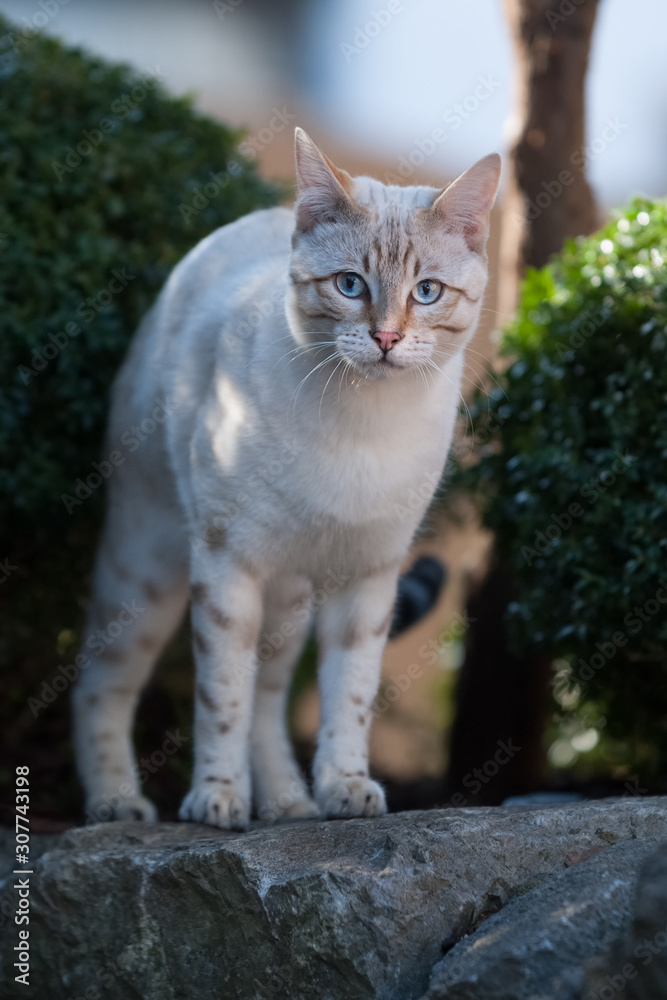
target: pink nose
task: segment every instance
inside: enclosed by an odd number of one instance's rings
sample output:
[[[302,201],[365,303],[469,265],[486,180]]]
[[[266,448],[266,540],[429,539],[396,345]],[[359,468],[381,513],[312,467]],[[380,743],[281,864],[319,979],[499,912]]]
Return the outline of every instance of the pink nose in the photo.
[[[398,332],[394,331],[375,331],[372,335],[373,339],[377,342],[383,352],[386,353],[393,348],[393,347],[401,338]]]

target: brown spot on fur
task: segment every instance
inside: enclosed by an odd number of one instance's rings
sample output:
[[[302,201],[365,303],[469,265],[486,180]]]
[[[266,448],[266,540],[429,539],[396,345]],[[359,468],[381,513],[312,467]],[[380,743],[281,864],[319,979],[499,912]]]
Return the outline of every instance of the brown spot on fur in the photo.
[[[141,649],[147,652],[155,652],[161,646],[161,640],[157,637],[146,635],[141,635],[138,640],[138,644]]]
[[[239,706],[239,702],[235,700],[235,701],[230,702],[230,706],[231,708],[235,708]]]
[[[123,651],[117,649],[113,649],[109,647],[105,647],[103,651],[98,654],[98,658],[111,663],[117,663],[122,661],[125,659],[125,655]]]
[[[419,257],[415,258],[413,273],[415,279],[421,271],[421,261]]]
[[[217,782],[222,783],[224,779],[218,777],[213,775],[209,775],[204,778],[205,783],[206,782]]]
[[[355,772],[355,776],[364,777],[366,777],[366,772],[362,770],[358,770],[360,771]]]
[[[258,685],[263,691],[271,693],[276,693],[283,690],[283,686],[281,683],[271,680],[264,679],[260,676],[258,679]]]
[[[197,696],[204,706],[210,711],[214,713],[219,711],[219,707],[214,699],[204,686],[202,684],[198,684],[196,690]]]
[[[366,722],[366,716],[363,714],[359,714],[357,718],[359,725],[364,726]]]
[[[389,628],[393,615],[393,606],[388,613],[382,621],[373,631],[373,636],[380,636],[384,634]]]
[[[223,630],[231,628],[232,622],[231,618],[227,615],[211,601],[206,597],[200,597],[194,594],[194,587],[193,589],[193,600],[198,603],[216,626]]]
[[[116,740],[116,734],[112,732],[108,731],[101,732],[94,738],[99,742]]]
[[[453,291],[457,292],[465,298],[469,303],[475,304],[480,301],[481,296],[476,297],[478,298],[473,298],[463,289],[455,287],[451,285],[447,287]]]
[[[392,560],[392,561],[378,565],[378,566],[371,568],[365,570],[359,574],[359,579],[365,580],[375,576],[382,575],[391,571],[397,571],[399,564],[397,560]]]
[[[226,541],[226,531],[224,527],[218,527],[211,525],[207,525],[204,530],[204,540],[208,548],[212,551],[219,551],[225,548]]]
[[[104,557],[118,580],[122,582],[129,582],[132,578],[132,574],[117,560],[114,552],[110,547],[106,547],[104,551]]]
[[[109,755],[106,751],[102,751],[97,753],[98,761],[101,764],[106,763],[109,759]]]
[[[209,655],[209,647],[205,638],[201,632],[193,628],[192,633],[193,643],[197,651],[198,651],[203,655]]]
[[[143,590],[148,600],[153,603],[158,603],[164,598],[164,593],[151,581],[143,581],[142,586]]]
[[[208,588],[205,583],[197,582],[193,582],[191,585],[191,595],[192,601],[199,602],[203,602],[208,597]]]
[[[347,625],[343,635],[341,644],[343,649],[350,649],[357,645],[361,641],[364,635],[357,622],[352,622]]]
[[[366,251],[364,254],[362,262],[364,271],[368,273],[370,270],[370,262],[369,255]]]
[[[229,723],[221,722],[218,726],[218,730],[221,734],[225,734],[230,731],[231,727]]]
[[[463,332],[468,329],[468,325],[460,326],[456,326],[444,324],[435,324],[433,328],[436,329],[441,329],[447,332],[455,334],[459,334]]]
[[[242,571],[255,580],[261,580],[261,574],[258,568],[243,555],[233,551],[232,556],[236,564]]]
[[[357,705],[361,705],[364,703],[362,698],[360,696],[356,695],[351,695],[351,700],[353,704]]]
[[[327,735],[327,738],[333,738],[335,734],[334,730],[329,730],[326,735]]]

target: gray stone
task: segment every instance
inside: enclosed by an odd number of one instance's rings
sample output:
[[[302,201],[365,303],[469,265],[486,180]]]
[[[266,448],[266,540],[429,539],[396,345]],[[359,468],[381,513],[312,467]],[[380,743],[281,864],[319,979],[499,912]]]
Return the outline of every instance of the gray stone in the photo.
[[[576,865],[543,880],[539,886],[512,900],[497,914],[486,920],[476,932],[456,945],[434,969],[429,988],[422,1000],[579,1000],[584,980],[583,964],[609,946],[630,923],[633,898],[639,867],[656,842],[639,840],[615,844]]]
[[[633,920],[628,934],[609,949],[608,953],[589,965],[583,994],[584,1000],[664,1000],[667,996],[667,843],[663,843],[647,859],[640,869],[633,909]]]
[[[57,839],[35,864],[31,882],[31,991],[14,984],[11,955],[18,929],[7,920],[1,930],[0,996],[60,999],[100,995],[105,1000],[166,1000],[236,998],[413,1000],[425,993],[432,968],[453,940],[478,926],[487,914],[503,909],[577,860],[581,871],[608,858],[631,856],[612,847],[631,841],[656,841],[667,837],[667,798],[584,803],[540,810],[470,809],[407,813],[366,820],[310,822],[272,827],[254,826],[246,835],[186,824],[143,825],[127,823],[71,830]],[[11,875],[5,882],[5,909],[15,903]]]

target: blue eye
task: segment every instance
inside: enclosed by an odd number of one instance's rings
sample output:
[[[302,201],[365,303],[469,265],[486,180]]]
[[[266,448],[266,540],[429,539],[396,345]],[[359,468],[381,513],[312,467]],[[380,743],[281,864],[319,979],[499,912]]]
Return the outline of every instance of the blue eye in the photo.
[[[347,297],[354,298],[360,297],[366,291],[367,287],[363,278],[353,272],[344,272],[337,274],[335,280],[338,290]]]
[[[431,304],[439,298],[443,287],[442,283],[434,279],[426,279],[419,282],[413,289],[411,294],[414,299],[421,304]]]

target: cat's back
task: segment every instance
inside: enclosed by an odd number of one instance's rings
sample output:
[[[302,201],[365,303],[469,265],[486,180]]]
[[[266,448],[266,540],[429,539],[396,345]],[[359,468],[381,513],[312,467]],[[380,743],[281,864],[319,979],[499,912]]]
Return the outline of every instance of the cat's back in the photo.
[[[186,451],[199,407],[206,396],[224,345],[225,334],[243,327],[243,320],[267,298],[276,298],[286,279],[294,217],[291,210],[278,207],[254,212],[216,230],[196,245],[174,268],[154,306],[144,318],[115,381],[108,432],[109,441],[116,442],[130,424],[150,416],[157,403],[176,415],[163,426],[142,449],[142,461],[149,462],[149,452],[162,452],[164,429],[169,439],[175,434]],[[240,342],[234,346],[242,351],[248,346]]]
[[[168,280],[162,296],[165,308],[165,319],[169,327],[180,326],[185,317],[192,316],[192,305],[196,306],[196,313],[200,313],[213,300],[216,305],[221,305],[225,314],[238,306],[239,295],[252,285],[253,277],[279,265],[286,269],[294,223],[293,211],[279,207],[254,212],[216,230],[194,247],[176,267]]]
[[[226,330],[237,328],[246,316],[286,278],[294,216],[290,209],[278,207],[254,212],[216,230],[197,244],[174,268],[156,302],[140,326],[116,381],[115,396],[123,395],[124,410],[144,408],[151,399],[172,394],[176,385],[189,384],[193,396],[201,399]]]

